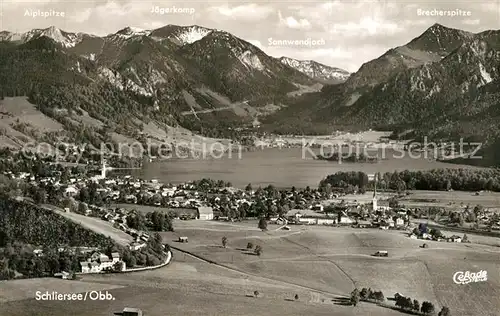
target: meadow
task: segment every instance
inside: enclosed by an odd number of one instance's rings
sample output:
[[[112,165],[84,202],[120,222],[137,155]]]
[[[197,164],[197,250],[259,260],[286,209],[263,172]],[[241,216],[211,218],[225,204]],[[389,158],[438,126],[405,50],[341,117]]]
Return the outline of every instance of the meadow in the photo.
[[[397,311],[364,302],[355,307],[338,304],[338,298],[347,298],[354,287],[370,287],[375,290],[382,290],[387,299],[397,292],[421,301],[430,301],[439,307],[445,305],[450,307],[453,316],[495,316],[500,306],[500,248],[488,245],[486,239],[491,237],[480,236],[481,244],[475,244],[475,235],[470,234],[471,244],[448,243],[428,241],[429,248],[421,248],[422,241],[410,239],[400,231],[385,231],[373,229],[340,228],[316,226],[292,226],[290,231],[277,230],[277,226],[269,225],[267,232],[259,230],[255,221],[244,222],[186,221],[174,220],[175,232],[161,232],[164,241],[179,249],[173,251],[173,262],[167,266],[156,270],[126,274],[86,275],[72,287],[52,286],[60,291],[87,291],[99,284],[103,289],[110,287],[109,291],[115,298],[111,301],[57,302],[37,301],[19,293],[0,306],[0,315],[110,315],[127,307],[139,307],[148,315],[289,315],[367,315],[383,316],[402,315]],[[463,285],[454,283],[452,278],[455,271],[474,271],[484,270],[488,271],[488,281]],[[263,247],[260,257],[246,247],[249,242]],[[378,250],[387,250],[390,257],[382,258],[370,256]],[[190,238],[188,243],[175,242],[181,235]],[[227,248],[222,247],[222,237],[227,237]],[[30,285],[35,287],[48,282],[44,280]],[[259,291],[259,296],[254,298],[253,291]],[[30,282],[30,279],[13,282]],[[295,293],[300,299],[294,301]],[[388,299],[387,304],[395,304]]]
[[[111,238],[120,245],[125,246],[132,242],[133,238],[129,235],[119,229],[113,227],[113,226],[110,222],[104,221],[99,218],[92,217],[70,212],[66,212],[63,210],[54,206],[48,205],[42,206],[49,209],[71,221],[80,225],[97,233],[99,233]]]
[[[189,244],[175,243],[175,246],[226,266],[255,275],[264,276],[274,280],[284,281],[338,295],[347,295],[355,286],[359,288],[366,287],[383,291],[386,297],[391,297],[397,292],[421,301],[427,300],[438,306],[449,306],[454,315],[479,315],[491,316],[496,315],[500,304],[500,249],[494,246],[496,238],[481,236],[475,242],[475,235],[468,235],[473,243],[465,244],[427,241],[429,248],[421,248],[423,241],[410,239],[403,231],[386,231],[370,229],[337,228],[313,226],[292,226],[291,231],[275,231],[273,225],[268,232],[256,231],[251,227],[246,231],[243,225],[235,226],[234,230],[230,228],[231,224],[207,223],[192,220],[183,228],[184,223],[177,225],[176,233],[164,233],[164,237],[173,240],[180,235],[189,237]],[[488,282],[459,285],[454,283],[452,279],[454,273],[458,271],[478,271],[482,269],[489,272]],[[263,253],[259,256],[254,255],[245,249],[248,242],[263,246]],[[387,250],[390,254],[387,259],[370,256],[380,250]],[[222,236],[228,237],[228,244],[225,249],[221,245]]]
[[[496,209],[500,209],[500,192],[480,192],[477,195],[476,192],[458,191],[440,191],[418,190],[409,190],[407,195],[398,199],[400,204],[410,208],[441,207],[441,208],[454,209],[464,208],[468,205],[473,207],[479,204],[486,208]],[[338,203],[342,200],[347,202],[372,203],[373,191],[368,191],[363,194],[351,194],[327,201],[323,204],[328,204],[334,202]],[[377,192],[377,197],[379,201],[386,200],[397,195],[391,192]]]

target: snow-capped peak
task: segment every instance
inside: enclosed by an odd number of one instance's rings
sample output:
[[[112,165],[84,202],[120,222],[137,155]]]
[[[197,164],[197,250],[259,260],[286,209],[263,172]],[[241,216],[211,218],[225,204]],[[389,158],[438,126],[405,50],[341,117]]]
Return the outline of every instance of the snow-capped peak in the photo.
[[[342,82],[346,80],[351,74],[344,70],[339,68],[327,66],[312,60],[297,60],[292,58],[286,57],[280,57],[280,62],[301,72],[314,79],[316,79],[334,82]]]
[[[134,27],[127,27],[119,31],[115,34],[123,38],[127,39],[134,36],[148,36],[152,33],[151,32],[150,30],[146,30]]]
[[[69,40],[62,34],[61,30],[60,30],[54,26],[50,26],[49,28],[43,30],[39,35],[40,36],[46,36],[52,39],[57,42],[62,44],[67,47],[71,47],[74,46],[73,42]]]
[[[34,29],[30,31],[24,33],[20,33],[0,32],[0,39],[10,41],[20,41],[24,43],[33,39],[43,36],[49,37],[56,42],[66,47],[73,47],[81,41],[83,34],[81,33],[77,34],[64,32],[54,26],[50,26],[49,28],[43,29]]]
[[[182,27],[177,34],[174,35],[174,38],[178,40],[181,44],[181,45],[190,44],[191,44],[199,40],[200,40],[212,32],[213,30],[197,26],[189,26],[187,27]]]
[[[261,62],[257,55],[253,54],[251,51],[247,50],[242,53],[242,54],[238,56],[238,58],[245,67],[261,71],[265,69],[264,65]]]

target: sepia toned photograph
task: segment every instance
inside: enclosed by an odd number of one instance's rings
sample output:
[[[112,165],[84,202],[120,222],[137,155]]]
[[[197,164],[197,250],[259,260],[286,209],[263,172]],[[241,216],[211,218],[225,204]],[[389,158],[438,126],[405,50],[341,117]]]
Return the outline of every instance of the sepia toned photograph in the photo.
[[[406,316],[500,316],[500,0],[260,0],[256,1],[40,0],[0,0],[0,316]]]

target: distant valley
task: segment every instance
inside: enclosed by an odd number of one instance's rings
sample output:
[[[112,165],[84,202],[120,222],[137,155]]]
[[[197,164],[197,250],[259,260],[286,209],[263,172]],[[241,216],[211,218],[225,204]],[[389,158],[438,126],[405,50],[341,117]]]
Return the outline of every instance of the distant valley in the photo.
[[[242,128],[262,125],[260,130],[280,134],[329,134],[337,130],[355,131],[373,129],[394,130],[393,138],[421,139],[425,136],[436,141],[457,141],[462,137],[468,142],[482,142],[483,165],[495,165],[500,157],[500,130],[497,123],[499,118],[500,31],[486,31],[476,34],[435,24],[418,37],[401,46],[390,49],[380,57],[363,64],[355,74],[312,61],[301,61],[286,57],[277,58],[269,56],[257,47],[227,32],[198,26],[182,26],[170,25],[154,30],[142,30],[129,27],[104,37],[81,33],[69,33],[53,27],[18,34],[5,31],[0,32],[0,76],[2,97],[26,97],[28,102],[39,111],[63,126],[58,132],[39,132],[39,139],[76,139],[98,144],[111,138],[161,141],[166,130],[174,128],[214,138],[234,138]],[[27,137],[36,136],[34,132],[22,132],[9,123],[4,132],[12,140],[20,133]],[[28,122],[24,129],[32,130]]]
[[[306,92],[319,91],[324,84],[345,81],[349,74],[344,70],[309,61],[270,57],[253,45],[226,32],[197,26],[185,26],[168,25],[154,30],[142,30],[129,27],[104,37],[81,33],[71,33],[52,27],[45,29],[35,29],[26,33],[18,34],[5,31],[0,32],[0,65],[1,97],[26,97],[39,111],[63,124],[69,138],[76,138],[82,127],[90,128],[85,138],[92,138],[94,143],[105,141],[112,132],[137,140],[144,129],[148,137],[153,137],[144,127],[152,124],[161,130],[178,126],[206,136],[231,138],[230,129],[252,125],[258,119],[286,106],[289,101]],[[90,117],[86,121],[99,122],[99,129],[95,129],[95,124],[82,123],[82,116]]]
[[[500,31],[486,31],[476,34],[435,24],[422,34],[405,45],[391,49],[378,58],[364,64],[343,83],[336,85],[326,85],[320,92],[304,95],[289,107],[281,110],[266,118],[265,123],[276,131],[298,132],[305,131],[323,133],[344,129],[357,130],[378,129],[395,131],[394,138],[401,137],[420,140],[425,136],[436,141],[457,141],[463,136],[465,142],[481,142],[485,159],[473,162],[488,165],[498,164],[500,156],[500,130],[497,123],[500,115],[499,93],[500,55]]]

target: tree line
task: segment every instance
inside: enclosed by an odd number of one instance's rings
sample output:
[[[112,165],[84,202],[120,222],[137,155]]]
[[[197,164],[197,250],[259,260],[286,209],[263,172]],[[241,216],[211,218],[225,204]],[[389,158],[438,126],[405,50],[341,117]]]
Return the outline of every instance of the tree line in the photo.
[[[169,213],[165,213],[158,211],[148,212],[145,216],[141,213],[136,210],[133,210],[127,214],[126,221],[127,226],[133,229],[138,230],[142,230],[144,231],[149,230],[158,232],[167,231],[174,231],[172,221],[172,217]]]
[[[65,270],[70,271],[80,271],[79,263],[83,258],[80,252],[59,251],[59,248],[67,249],[71,248],[76,249],[80,247],[93,247],[101,249],[111,249],[116,245],[109,237],[95,233],[80,226],[51,211],[23,202],[12,200],[3,193],[0,200],[0,245],[3,249],[0,253],[0,279],[9,279],[14,278],[16,273],[20,273],[24,277],[41,277]],[[34,249],[42,244],[43,256],[38,256],[33,253]]]
[[[126,247],[118,245],[110,238],[87,229],[51,211],[26,202],[13,200],[5,194],[0,193],[0,280],[6,280],[20,277],[28,278],[52,276],[60,271],[77,272],[81,271],[80,262],[84,261],[89,257],[85,252],[87,248],[98,249],[110,257],[112,252],[118,252],[128,268],[140,266],[151,266],[158,265],[166,259],[166,250],[170,250],[168,245],[164,246],[161,236],[157,233],[153,234],[144,247],[136,251],[130,250]],[[160,216],[151,214],[152,223],[156,225],[165,225]],[[42,254],[35,254],[34,250],[38,248],[42,250]]]
[[[422,171],[413,171],[407,170],[382,173],[378,173],[374,175],[377,179],[377,188],[383,190],[392,190],[401,192],[407,190],[444,190],[477,191],[486,190],[500,192],[500,169],[433,169]],[[320,182],[319,186],[324,187],[328,184],[334,187],[341,188],[345,188],[349,186],[356,186],[361,189],[373,189],[375,185],[375,180],[368,181],[368,176],[363,172],[348,172],[340,171],[336,173],[329,175]]]
[[[436,307],[431,302],[425,301],[420,304],[418,300],[403,296],[398,293],[394,295],[395,306],[403,311],[408,312],[413,312],[417,314],[430,315],[435,315]],[[358,288],[356,288],[351,292],[350,301],[351,305],[355,306],[361,301],[370,301],[380,303],[384,302],[385,300],[384,294],[380,291],[374,291],[370,288],[363,288],[360,292]],[[452,316],[449,308],[444,305],[438,314],[438,316]]]

